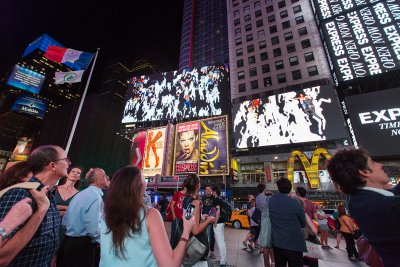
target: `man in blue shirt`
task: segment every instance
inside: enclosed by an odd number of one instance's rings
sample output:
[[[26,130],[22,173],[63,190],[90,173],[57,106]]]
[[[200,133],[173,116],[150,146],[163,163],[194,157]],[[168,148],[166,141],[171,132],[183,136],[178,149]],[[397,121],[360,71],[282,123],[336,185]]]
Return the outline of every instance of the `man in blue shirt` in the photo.
[[[73,198],[63,219],[62,226],[67,229],[65,237],[61,244],[57,259],[57,266],[61,267],[65,266],[84,267],[90,267],[95,266],[95,261],[96,249],[100,243],[100,227],[101,217],[103,212],[102,207],[103,201],[102,197],[103,193],[102,190],[105,186],[108,177],[105,173],[103,169],[96,168],[87,173],[85,180],[88,188],[79,193]]]

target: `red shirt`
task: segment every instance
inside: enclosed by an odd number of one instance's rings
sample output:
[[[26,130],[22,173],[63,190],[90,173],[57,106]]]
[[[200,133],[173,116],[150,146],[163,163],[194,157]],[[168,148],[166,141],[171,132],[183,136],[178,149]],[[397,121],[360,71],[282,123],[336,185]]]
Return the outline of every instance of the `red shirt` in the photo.
[[[313,214],[318,212],[317,211],[317,210],[314,204],[310,201],[306,199],[304,201],[305,203],[305,207],[306,205],[305,211],[310,218],[311,219],[313,219]]]
[[[183,212],[182,209],[182,205],[183,199],[184,199],[186,195],[181,193],[180,191],[179,191],[175,193],[172,199],[172,201],[176,201],[174,208],[174,210],[176,218],[181,219],[182,219]]]

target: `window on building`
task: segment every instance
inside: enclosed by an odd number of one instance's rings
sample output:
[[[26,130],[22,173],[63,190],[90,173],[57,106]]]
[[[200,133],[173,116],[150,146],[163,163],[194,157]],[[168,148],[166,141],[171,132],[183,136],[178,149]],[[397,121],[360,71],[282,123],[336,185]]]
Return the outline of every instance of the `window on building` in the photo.
[[[277,35],[276,37],[272,37],[271,40],[272,45],[273,45],[279,44],[279,38]]]
[[[293,43],[294,44],[287,45],[287,52],[290,53],[297,51],[296,50],[295,44]]]
[[[244,12],[245,13],[246,13],[250,11],[250,7],[248,6],[246,6],[243,8]]]
[[[281,50],[281,48],[277,48],[273,50],[274,56],[275,57],[281,56],[282,55]]]
[[[264,87],[268,87],[272,85],[272,81],[271,77],[267,77],[263,79],[264,81]]]
[[[303,50],[304,49],[312,46],[311,45],[311,44],[309,39],[308,39],[301,41],[301,42]]]
[[[250,82],[251,84],[251,90],[254,90],[259,88],[258,84],[258,80],[255,80]]]
[[[265,39],[264,41],[259,42],[259,49],[262,49],[267,47]]]
[[[289,21],[282,22],[282,25],[283,29],[289,28],[290,26],[290,21],[288,20]]]
[[[260,2],[261,1],[257,1],[254,3],[254,7],[255,9],[261,7]]]
[[[276,33],[277,32],[277,28],[275,24],[274,26],[269,27],[270,31],[270,34]]]
[[[273,12],[274,11],[273,6],[273,5],[266,7],[267,14],[268,13]]]
[[[287,10],[283,10],[285,11],[280,12],[280,16],[281,18],[285,18],[288,17],[288,13]]]
[[[308,34],[307,29],[306,27],[302,27],[304,28],[299,28],[298,30],[299,36],[307,35]]]
[[[237,60],[237,68],[243,67],[244,66],[244,62],[243,59],[239,59],[241,60]]]
[[[289,33],[285,33],[284,36],[286,41],[293,39],[293,37],[292,32],[287,32]]]
[[[243,102],[246,101],[246,96],[243,96],[239,97],[239,102]]]
[[[243,84],[239,84],[239,92],[245,92],[246,90],[246,88],[245,83],[241,83]]]
[[[297,56],[289,58],[290,66],[294,66],[299,64],[298,57]]]
[[[304,23],[304,17],[302,16],[297,17],[295,18],[296,22],[297,25],[303,23]]]
[[[254,51],[254,44],[250,44],[252,45],[248,45],[247,48],[247,52],[250,53]]]
[[[312,66],[310,67],[307,68],[310,78],[312,76],[318,75],[318,73],[317,66]]]
[[[291,0],[291,2],[292,4],[298,2],[300,0]]]
[[[238,72],[238,80],[244,79],[245,78],[245,74],[244,71],[240,71],[242,72]]]
[[[258,36],[259,39],[265,37],[265,33],[264,30],[261,30],[257,32]]]
[[[251,20],[251,15],[249,14],[248,16],[247,14],[244,18],[245,23],[246,22],[250,20]]]
[[[240,14],[239,10],[235,10],[237,11],[234,11],[234,17],[238,17]]]
[[[255,16],[256,18],[262,16],[262,14],[261,10],[257,10],[255,13]]]
[[[268,55],[267,52],[264,52],[260,54],[261,60],[262,61],[267,60],[268,59]]]
[[[264,26],[263,25],[263,20],[261,19],[262,20],[258,20],[256,23],[257,28],[260,27]]]
[[[252,30],[252,25],[251,24],[247,24],[245,27],[246,32]]]
[[[301,8],[301,6],[299,5],[294,7],[293,6],[293,10],[294,14],[298,13],[302,11]]]
[[[306,63],[307,62],[309,62],[315,60],[313,53],[314,52],[308,52],[310,53],[305,53],[304,55]]]
[[[270,72],[270,68],[269,64],[266,64],[262,65],[262,72],[264,73],[266,73]]]
[[[253,35],[251,34],[247,35],[246,38],[247,42],[248,42],[253,40]]]
[[[278,81],[278,83],[285,83],[286,81],[286,76],[284,72],[283,74],[281,74],[277,75]]]
[[[240,19],[236,19],[235,21],[234,19],[234,25],[236,26],[240,24]]]
[[[265,0],[265,4],[271,3],[273,1],[271,0]]]
[[[236,30],[235,28],[235,36],[238,35],[242,34],[241,33],[241,28],[237,28]]]
[[[258,75],[257,74],[257,68],[252,68],[249,70],[250,76],[251,77]]]
[[[276,70],[283,69],[284,68],[284,64],[282,60],[280,61],[275,62]]]
[[[297,80],[302,78],[301,71],[299,70],[294,70],[296,71],[292,71],[292,74],[293,80]]]
[[[273,15],[268,17],[268,22],[271,23],[275,22],[275,16]]]
[[[239,49],[237,49],[236,52],[236,56],[240,56],[243,55],[243,49],[241,48]]]
[[[252,64],[256,63],[255,56],[250,56],[249,58],[248,56],[248,61],[249,65]]]
[[[237,39],[236,40],[236,45],[241,45],[242,44],[242,40],[243,39],[239,38]]]
[[[279,2],[278,3],[278,7],[281,8],[285,7],[286,5],[285,1],[281,1]]]

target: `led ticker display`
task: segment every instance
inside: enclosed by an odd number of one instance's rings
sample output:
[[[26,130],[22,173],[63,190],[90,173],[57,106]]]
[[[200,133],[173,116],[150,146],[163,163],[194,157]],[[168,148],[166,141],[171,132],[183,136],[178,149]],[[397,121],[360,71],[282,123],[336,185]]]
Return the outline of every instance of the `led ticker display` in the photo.
[[[9,85],[31,92],[35,94],[39,94],[45,80],[45,76],[43,75],[23,67],[16,65],[13,70],[7,82]]]
[[[343,121],[332,85],[325,85],[304,89],[300,91],[284,93],[250,101],[247,101],[234,105],[233,114],[233,123],[235,138],[235,145],[237,149],[304,142],[310,142],[314,141],[347,138],[347,135],[345,131]]]
[[[144,121],[153,121],[162,119],[177,118],[175,119],[208,116],[213,116],[227,114],[229,110],[228,103],[223,98],[228,96],[230,86],[228,64],[218,66],[207,66],[199,68],[148,75],[149,76],[132,77],[129,82],[124,114],[122,123],[130,123]]]

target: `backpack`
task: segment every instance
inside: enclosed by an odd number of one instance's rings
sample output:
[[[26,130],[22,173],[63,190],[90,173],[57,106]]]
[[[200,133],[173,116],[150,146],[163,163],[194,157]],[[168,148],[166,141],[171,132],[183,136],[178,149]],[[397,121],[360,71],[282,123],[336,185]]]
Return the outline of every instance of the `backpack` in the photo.
[[[220,218],[225,222],[230,222],[232,213],[232,209],[231,205],[227,202],[221,199],[222,202],[220,214]]]

